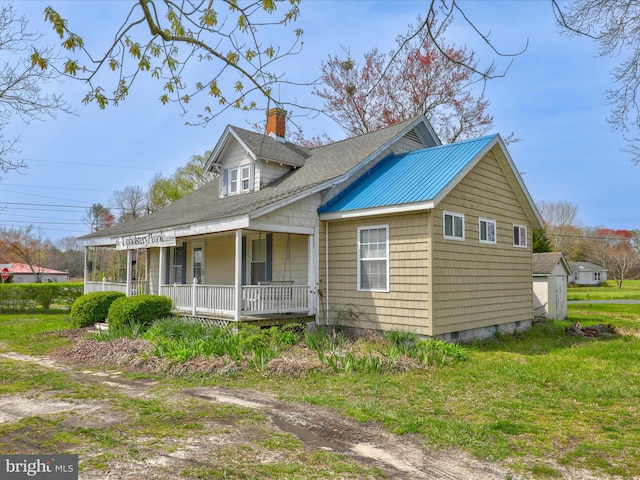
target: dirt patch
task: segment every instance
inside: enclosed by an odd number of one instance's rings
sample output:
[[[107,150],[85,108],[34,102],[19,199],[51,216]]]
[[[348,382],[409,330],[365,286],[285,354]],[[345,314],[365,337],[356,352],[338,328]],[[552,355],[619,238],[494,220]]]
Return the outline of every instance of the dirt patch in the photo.
[[[196,389],[186,390],[185,394],[215,402],[226,403],[260,410],[268,415],[274,425],[280,430],[294,435],[307,446],[335,452],[350,458],[357,462],[362,462],[376,467],[394,479],[474,479],[483,480],[507,478],[508,472],[498,466],[482,463],[459,451],[436,452],[427,450],[420,439],[411,435],[395,435],[385,431],[378,425],[373,423],[359,424],[328,409],[313,405],[280,402],[272,396],[259,392],[218,387],[204,387]]]
[[[151,388],[157,385],[156,381],[126,379],[120,370],[104,370],[104,365],[123,370],[182,373],[205,372],[226,373],[246,367],[229,359],[197,360],[178,365],[167,363],[150,355],[152,346],[145,341],[120,339],[112,342],[79,341],[75,346],[47,357],[36,357],[7,353],[0,356],[15,361],[36,363],[44,367],[65,371],[76,381],[99,383],[122,394],[140,398],[153,398],[178,405],[187,401],[191,412],[213,405],[232,405],[255,411],[263,421],[247,421],[241,416],[230,419],[219,417],[208,419],[203,426],[204,432],[195,432],[191,435],[149,439],[143,434],[133,436],[110,458],[100,459],[104,452],[84,450],[80,457],[84,467],[79,479],[157,479],[176,478],[179,472],[188,478],[254,478],[255,474],[243,474],[243,465],[303,464],[335,460],[318,460],[320,453],[337,454],[341,460],[361,467],[367,472],[377,469],[376,477],[402,480],[419,479],[447,480],[472,479],[476,480],[523,479],[497,463],[482,462],[456,449],[434,451],[425,446],[420,437],[412,435],[393,435],[374,423],[361,424],[320,406],[282,401],[271,395],[251,390],[222,387],[206,387],[172,390]],[[68,427],[77,428],[113,426],[126,421],[122,414],[110,408],[107,398],[101,406],[91,402],[64,402],[43,396],[37,397],[12,396],[0,398],[0,415],[4,412],[9,423],[25,417],[70,412],[63,422]],[[267,366],[266,372],[295,375],[322,368],[313,356],[308,355],[299,359],[284,357]],[[293,436],[301,446],[264,446],[265,438],[285,441]],[[0,439],[0,445],[19,445],[17,433],[13,432]],[[370,474],[350,473],[343,476],[335,473],[332,478],[373,478]],[[563,479],[594,478],[590,476],[565,474]],[[321,463],[307,468],[332,468]],[[191,421],[188,416],[181,420],[186,424]],[[126,455],[126,451],[136,451],[135,455]]]
[[[89,407],[86,405],[60,401],[43,397],[33,397],[29,398],[22,396],[2,396],[0,399],[0,423],[15,422],[23,418],[80,409],[85,409]]]

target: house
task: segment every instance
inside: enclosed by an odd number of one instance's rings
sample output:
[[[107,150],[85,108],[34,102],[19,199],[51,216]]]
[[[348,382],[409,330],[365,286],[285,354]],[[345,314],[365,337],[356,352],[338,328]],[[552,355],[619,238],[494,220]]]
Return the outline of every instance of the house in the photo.
[[[588,262],[569,262],[572,273],[569,282],[572,284],[583,286],[598,286],[602,283],[607,281],[607,269],[595,264]]]
[[[571,271],[569,265],[561,252],[549,252],[545,253],[533,253],[533,280],[534,310],[536,318],[557,319],[564,320],[567,316],[567,284]]]
[[[23,263],[10,262],[0,259],[0,269],[7,268],[9,274],[10,274],[12,283],[67,282],[69,277],[69,273],[55,270],[35,265],[31,266]]]
[[[266,135],[227,125],[205,167],[218,173],[217,178],[159,212],[80,237],[86,249],[108,247],[126,251],[130,260],[134,249],[148,249],[147,276],[144,285],[132,285],[130,270],[125,283],[105,285],[85,277],[85,290],[118,289],[129,294],[140,291],[169,296],[182,314],[229,323],[290,316],[307,317],[319,324],[338,324],[349,329],[408,330],[418,334],[450,340],[481,337],[528,327],[533,318],[531,234],[543,222],[499,134],[442,146],[427,120],[421,116],[380,130],[316,148],[306,148],[284,141],[286,112],[274,108],[268,112]]]

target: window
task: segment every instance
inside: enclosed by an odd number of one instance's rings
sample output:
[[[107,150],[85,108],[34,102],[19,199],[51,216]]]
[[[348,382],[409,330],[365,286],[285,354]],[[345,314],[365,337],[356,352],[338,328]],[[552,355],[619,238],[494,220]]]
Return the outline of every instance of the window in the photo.
[[[181,246],[176,246],[174,249],[173,277],[173,282],[184,284],[186,275],[185,266],[186,262],[185,249],[184,244]]]
[[[480,218],[479,221],[479,239],[480,243],[485,243],[496,244],[496,221]]]
[[[238,169],[234,169],[230,170],[230,194],[233,194],[238,193]]]
[[[513,225],[513,245],[519,247],[527,247],[527,226]]]
[[[444,239],[464,240],[464,215],[456,213],[448,212],[443,212],[444,234]]]
[[[596,281],[601,281],[601,272],[593,272],[593,280]]]
[[[373,227],[362,227],[358,228],[358,290],[369,291],[389,291],[389,259],[388,236],[388,226],[375,226]]]
[[[223,195],[227,194],[232,195],[242,192],[247,192],[252,190],[252,165],[246,165],[244,166],[232,169],[227,169],[223,170],[223,185],[221,191]]]
[[[241,187],[243,192],[251,190],[250,189],[250,170],[249,166],[245,166],[241,168]]]

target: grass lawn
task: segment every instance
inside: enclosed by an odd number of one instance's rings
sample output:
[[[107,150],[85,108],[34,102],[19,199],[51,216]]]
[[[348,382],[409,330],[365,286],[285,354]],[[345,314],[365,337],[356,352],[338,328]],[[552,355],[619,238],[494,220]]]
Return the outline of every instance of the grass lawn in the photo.
[[[614,280],[609,280],[606,285],[594,287],[580,287],[582,286],[569,287],[567,296],[568,300],[597,300],[620,299],[627,299],[640,300],[640,280],[624,280],[622,288],[618,288]]]
[[[392,433],[420,435],[426,445],[437,448],[456,447],[485,460],[500,461],[527,478],[562,478],[562,467],[587,470],[600,478],[640,478],[640,305],[579,305],[570,305],[568,321],[550,321],[534,325],[531,331],[511,336],[503,336],[466,346],[469,360],[402,373],[310,373],[299,378],[266,374],[257,367],[236,375],[202,378],[163,378],[158,388],[171,389],[213,384],[252,388],[278,395],[282,399],[326,406],[363,422],[377,421]],[[66,444],[71,452],[83,449],[97,449],[141,435],[162,447],[161,435],[185,435],[185,429],[204,429],[204,418],[227,417],[233,422],[248,422],[264,429],[264,420],[252,410],[226,406],[195,410],[188,405],[170,406],[160,400],[126,400],[103,389],[78,385],[69,380],[63,390],[64,372],[47,375],[31,366],[12,365],[11,374],[3,360],[0,364],[2,393],[28,392],[76,398],[91,398],[102,401],[106,398],[133,419],[131,423],[102,431],[62,427],[57,417],[39,422],[38,434],[49,443],[41,445],[44,450]],[[37,354],[64,343],[63,337],[40,333],[70,328],[64,316],[21,317],[0,316],[0,350]],[[586,339],[565,335],[564,328],[574,321],[587,324],[613,323],[626,335],[608,339]],[[251,465],[250,455],[247,476],[184,476],[190,478],[276,478]],[[34,428],[32,419],[11,425],[0,424],[0,436]],[[318,471],[303,468],[304,458],[297,472],[281,478],[318,478]],[[324,478],[349,478],[349,466],[343,463],[340,471],[323,472]],[[294,441],[289,447],[303,458],[300,448]],[[376,478],[374,473],[359,472],[360,478]],[[140,455],[132,450],[123,457]]]

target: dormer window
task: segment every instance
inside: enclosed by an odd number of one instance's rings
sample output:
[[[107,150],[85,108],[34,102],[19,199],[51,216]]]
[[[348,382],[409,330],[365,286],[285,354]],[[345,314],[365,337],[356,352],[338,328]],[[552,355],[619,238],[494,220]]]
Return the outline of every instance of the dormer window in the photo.
[[[245,192],[250,190],[250,168],[249,166],[245,166],[240,168],[241,190],[241,191]]]
[[[246,192],[253,190],[252,185],[253,181],[252,176],[252,169],[253,165],[246,165],[235,168],[225,169],[224,168],[222,178],[222,195],[233,195]]]

